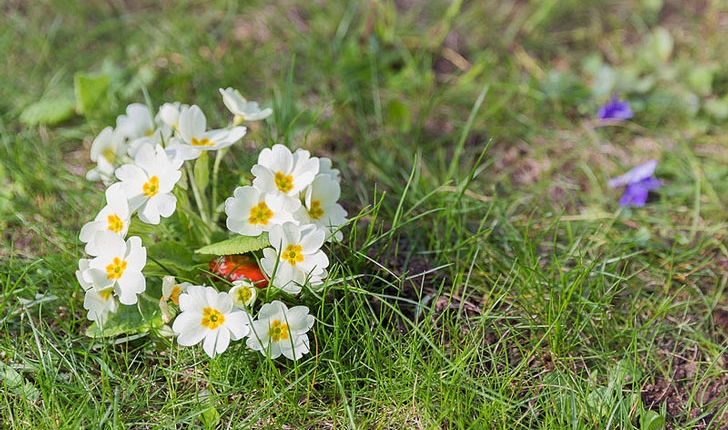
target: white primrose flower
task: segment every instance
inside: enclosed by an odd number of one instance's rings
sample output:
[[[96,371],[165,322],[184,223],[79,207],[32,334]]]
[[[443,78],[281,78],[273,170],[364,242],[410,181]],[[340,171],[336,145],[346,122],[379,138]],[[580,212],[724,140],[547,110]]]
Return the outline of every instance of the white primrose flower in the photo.
[[[172,128],[163,123],[160,122],[158,128],[154,130],[151,134],[139,137],[129,142],[127,152],[130,157],[134,158],[138,149],[145,145],[149,145],[153,147],[159,144],[163,145],[169,145],[173,138],[173,132]]]
[[[327,230],[329,239],[333,238],[337,241],[341,241],[344,235],[336,229],[347,221],[347,211],[337,202],[340,196],[340,185],[331,175],[325,174],[319,174],[308,188],[304,191],[304,206],[300,210],[296,212],[295,216],[301,224],[307,224],[312,223]]]
[[[119,235],[120,237],[125,238],[128,231],[131,215],[126,197],[120,183],[115,183],[105,190],[107,204],[98,214],[93,221],[86,223],[82,228],[79,235],[80,240],[86,244],[85,252],[93,256],[98,255],[98,250],[94,240],[96,232],[106,230],[111,231]]]
[[[182,161],[169,159],[164,149],[159,144],[155,148],[150,145],[143,145],[137,152],[134,163],[121,166],[116,171],[116,176],[121,182],[125,194],[129,202],[130,211],[138,210],[139,219],[143,222],[150,224],[159,224],[160,217],[170,217],[176,208],[176,198],[172,193],[172,189],[181,177],[180,169]]]
[[[271,115],[273,111],[271,108],[266,108],[261,110],[257,102],[247,100],[242,96],[238,90],[231,88],[224,89],[220,88],[219,91],[223,98],[223,102],[230,112],[235,115],[234,123],[238,124],[244,121],[254,121],[261,120]]]
[[[281,196],[264,193],[252,186],[244,186],[235,188],[234,194],[225,201],[225,211],[228,216],[226,223],[229,230],[246,236],[257,236],[265,231],[269,231],[272,226],[282,224],[288,221],[294,221],[292,213],[300,206],[300,201],[292,201]]]
[[[189,287],[194,285],[188,282],[177,283],[173,276],[163,276],[162,292],[162,296],[161,300],[167,301],[171,301],[175,304],[179,305],[179,297],[181,294],[186,292]]]
[[[90,159],[98,165],[86,174],[86,179],[93,181],[101,180],[107,185],[113,182],[113,174],[115,169],[130,160],[127,156],[127,147],[122,134],[117,132],[110,126],[105,128],[97,135],[92,144],[90,150]]]
[[[92,288],[85,291],[83,308],[88,311],[87,316],[87,320],[94,321],[102,328],[108,319],[109,314],[116,313],[119,307],[118,299],[113,294],[113,288],[100,289]]]
[[[243,310],[233,308],[233,300],[227,292],[219,292],[212,287],[194,286],[188,287],[187,292],[179,295],[179,304],[181,312],[175,319],[172,328],[175,333],[179,344],[185,346],[192,346],[204,340],[203,349],[211,358],[227,349],[231,340],[239,340],[246,336],[250,331],[248,314]]]
[[[255,176],[253,186],[269,194],[282,194],[293,200],[300,200],[299,193],[312,183],[319,169],[319,162],[317,158],[311,158],[308,151],[299,149],[293,154],[286,146],[276,143],[272,148],[265,148],[260,152],[257,164],[252,167],[251,171]]]
[[[157,128],[155,124],[149,107],[143,104],[137,103],[132,103],[126,107],[126,115],[121,115],[117,117],[116,124],[116,129],[126,140],[133,140],[140,137],[152,135]]]
[[[138,236],[132,236],[126,241],[114,232],[104,230],[97,232],[93,242],[97,245],[98,255],[89,261],[88,268],[82,273],[83,279],[94,286],[97,290],[101,291],[112,288],[122,304],[131,305],[137,303],[137,295],[145,291],[146,283],[142,270],[146,264],[146,250]]]
[[[143,144],[150,144],[153,146],[167,142],[171,137],[172,129],[157,118],[152,118],[152,113],[147,105],[136,103],[131,103],[126,110],[126,115],[120,115],[117,119],[117,124],[116,131],[122,135],[127,141],[127,154],[131,157],[135,157],[137,151]]]
[[[270,303],[264,304],[259,311],[257,320],[252,322],[252,331],[246,342],[251,349],[261,351],[262,354],[274,359],[282,355],[292,360],[297,360],[310,351],[308,333],[316,319],[309,313],[309,309],[304,306],[297,306],[290,309],[280,301],[275,300]]]
[[[260,262],[261,267],[271,279],[271,283],[276,287],[290,294],[298,294],[301,290],[302,285],[307,283],[312,286],[317,286],[323,283],[329,261],[325,253],[320,249],[326,239],[326,231],[313,224],[308,224],[300,227],[294,223],[288,222],[281,225],[274,225],[269,232],[269,238],[272,248],[263,249],[263,257]]]
[[[165,124],[173,130],[177,131],[178,129],[179,118],[181,110],[190,108],[189,105],[178,102],[174,102],[172,103],[166,103],[160,106],[158,113],[158,117],[161,122]]]
[[[332,179],[340,183],[340,171],[332,167],[332,163],[331,159],[324,157],[319,157],[319,174],[325,174],[331,176]]]
[[[185,160],[197,159],[203,150],[218,150],[232,145],[243,137],[247,131],[246,127],[239,126],[228,129],[207,130],[206,117],[200,108],[196,104],[185,108],[180,108],[178,120],[178,139],[169,148],[175,150],[177,154]]]
[[[113,285],[102,289],[96,287],[87,272],[89,268],[90,259],[81,259],[79,262],[79,270],[76,271],[77,280],[85,291],[84,304],[84,308],[88,311],[87,318],[91,321],[95,321],[100,327],[107,321],[109,313],[114,313],[118,310],[119,304],[117,299],[113,294]]]
[[[179,305],[179,296],[186,291],[192,284],[188,282],[177,283],[173,276],[163,276],[162,293],[159,304],[162,315],[162,319],[164,323],[168,323],[172,318],[169,308],[168,301],[172,301],[175,305]]]
[[[257,289],[251,281],[247,279],[240,279],[233,282],[233,287],[230,289],[229,293],[233,301],[233,307],[240,309],[245,309],[251,307],[257,298]]]

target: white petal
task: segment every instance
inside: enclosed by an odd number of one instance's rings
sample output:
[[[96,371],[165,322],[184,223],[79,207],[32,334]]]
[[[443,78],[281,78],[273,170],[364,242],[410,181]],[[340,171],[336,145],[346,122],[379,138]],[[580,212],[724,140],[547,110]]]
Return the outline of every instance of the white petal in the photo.
[[[307,335],[295,336],[293,342],[289,339],[285,341],[277,342],[276,345],[279,345],[281,351],[284,356],[292,360],[296,360],[300,359],[303,355],[309,352],[309,340]]]
[[[225,322],[224,326],[230,331],[231,339],[234,340],[238,340],[243,338],[250,332],[249,321],[249,317],[245,311],[234,311],[225,315]]]

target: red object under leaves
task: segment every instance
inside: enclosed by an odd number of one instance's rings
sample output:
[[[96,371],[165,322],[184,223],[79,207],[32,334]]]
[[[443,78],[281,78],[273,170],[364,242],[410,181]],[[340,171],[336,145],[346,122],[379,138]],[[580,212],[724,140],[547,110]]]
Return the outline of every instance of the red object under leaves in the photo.
[[[242,279],[247,279],[253,283],[257,288],[264,288],[268,286],[268,282],[255,259],[246,255],[226,255],[213,259],[210,263],[210,268],[211,272],[224,278],[230,281],[234,281]]]

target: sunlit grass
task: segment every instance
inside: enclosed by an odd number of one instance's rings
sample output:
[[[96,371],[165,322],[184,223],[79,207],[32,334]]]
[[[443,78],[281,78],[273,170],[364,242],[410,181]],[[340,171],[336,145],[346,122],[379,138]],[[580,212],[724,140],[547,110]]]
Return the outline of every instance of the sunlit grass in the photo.
[[[714,312],[726,309],[725,132],[704,107],[691,117],[674,105],[693,85],[657,73],[655,90],[633,95],[636,118],[627,124],[597,125],[584,58],[597,51],[616,66],[629,66],[661,16],[644,5],[542,2],[538,4],[443,2],[336,4],[326,8],[290,2],[244,5],[220,0],[211,5],[84,2],[33,6],[10,1],[0,39],[3,54],[0,129],[0,363],[2,426],[12,428],[148,427],[265,428],[649,428],[644,418],[664,417],[674,428],[716,428],[728,418],[728,404],[716,394],[725,378],[726,333]],[[342,172],[342,200],[352,219],[341,246],[331,247],[332,271],[322,294],[303,296],[316,319],[310,353],[298,362],[271,361],[239,344],[212,361],[199,348],[183,348],[145,336],[111,340],[87,338],[83,295],[73,275],[82,250],[77,238],[80,227],[100,208],[100,190],[85,180],[90,140],[131,102],[145,102],[143,88],[154,103],[176,100],[220,107],[216,88],[234,86],[275,109],[274,119],[250,131],[247,146],[231,150],[224,184],[233,186],[258,147],[282,141],[333,159]],[[20,124],[20,113],[32,102],[72,90],[74,72],[105,72],[114,76],[108,99],[97,111],[54,126]],[[662,15],[677,44],[669,61],[681,76],[689,74],[687,64],[721,64],[726,53],[715,31],[697,34],[698,15],[714,31],[724,6],[678,12],[666,6]],[[607,188],[605,181],[650,158],[660,159],[657,174],[666,184],[643,208],[623,209],[616,204],[620,191]],[[697,97],[700,103],[725,96],[726,76],[716,71],[711,93]],[[216,122],[226,116],[221,109],[211,114]]]

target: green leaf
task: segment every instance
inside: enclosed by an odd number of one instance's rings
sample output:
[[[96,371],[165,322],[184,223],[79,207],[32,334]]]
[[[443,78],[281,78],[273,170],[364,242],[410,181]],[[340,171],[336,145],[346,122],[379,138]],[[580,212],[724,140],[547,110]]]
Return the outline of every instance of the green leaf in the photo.
[[[190,271],[198,262],[192,250],[179,242],[169,241],[156,243],[147,247],[148,262],[145,271],[156,267],[165,274],[171,271],[178,275],[182,273]]]
[[[195,251],[196,253],[205,254],[221,255],[242,254],[259,250],[264,248],[270,245],[267,232],[256,237],[246,236],[239,236],[203,247]]]
[[[19,373],[16,370],[0,361],[0,381],[2,382],[2,386],[6,387],[11,392],[32,402],[36,400],[40,397],[40,392],[37,387],[27,380]]]
[[[142,333],[146,333],[153,328],[160,328],[163,324],[158,298],[149,297],[146,293],[157,291],[158,294],[161,290],[161,281],[158,285],[148,286],[147,292],[138,296],[138,303],[135,305],[120,305],[117,312],[110,314],[106,322],[101,327],[95,322],[90,325],[86,331],[86,335],[93,338],[100,337],[113,337],[121,335],[128,335]],[[147,284],[156,278],[147,278]]]
[[[28,126],[33,126],[39,124],[55,125],[64,122],[73,116],[74,112],[75,100],[69,95],[52,98],[45,98],[26,107],[22,112],[19,119],[24,124]]]
[[[387,118],[388,122],[397,127],[401,131],[406,133],[410,130],[411,124],[411,113],[409,108],[402,101],[396,100],[392,100],[389,104],[387,110]]]
[[[674,44],[673,39],[668,30],[663,27],[656,27],[652,35],[653,39],[653,48],[657,58],[664,63],[668,61],[672,53]]]
[[[195,183],[200,193],[204,193],[209,183],[209,164],[208,151],[203,151],[202,153],[195,162],[194,167]]]
[[[91,338],[102,337],[113,337],[125,334],[134,334],[147,332],[151,327],[151,323],[142,316],[136,306],[130,305],[121,305],[116,313],[111,314],[101,328],[95,321],[87,328],[86,335]]]
[[[656,412],[651,410],[642,410],[640,418],[640,430],[659,430],[665,428],[665,418]]]
[[[201,422],[206,429],[216,429],[220,421],[220,415],[214,405],[210,401],[210,405],[201,413],[199,417]]]
[[[708,99],[703,103],[703,108],[708,114],[714,118],[719,120],[723,120],[728,118],[728,100],[718,99]]]
[[[691,70],[687,78],[687,81],[693,91],[694,90],[699,96],[707,96],[712,93],[713,79],[716,68],[712,65],[708,66],[698,66]]]
[[[74,89],[76,97],[76,108],[77,112],[84,115],[94,110],[100,100],[106,93],[110,83],[110,76],[107,74],[91,74],[79,72],[74,75]]]
[[[608,65],[603,65],[596,73],[593,85],[592,93],[597,97],[606,96],[610,96],[613,92],[619,76],[616,70]]]
[[[595,412],[600,417],[604,416],[609,412],[610,404],[614,401],[612,389],[611,391],[609,387],[603,386],[598,387],[588,394],[587,399],[587,404],[591,410]]]

